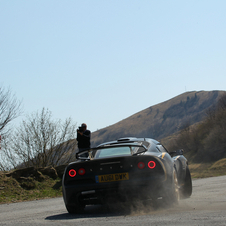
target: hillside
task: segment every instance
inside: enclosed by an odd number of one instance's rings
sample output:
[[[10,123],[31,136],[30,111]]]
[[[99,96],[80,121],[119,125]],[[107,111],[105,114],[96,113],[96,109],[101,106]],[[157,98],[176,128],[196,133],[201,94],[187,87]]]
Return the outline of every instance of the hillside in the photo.
[[[212,163],[226,158],[226,139],[225,141],[226,133],[226,93],[220,97],[220,98],[214,108],[208,110],[205,118],[199,123],[195,125],[189,126],[189,125],[182,130],[178,133],[169,139],[170,141],[167,146],[168,150],[185,149],[184,155],[188,158],[189,162],[198,163]]]
[[[181,130],[184,126],[188,125],[192,125],[197,123],[201,121],[205,118],[207,109],[215,105],[218,101],[219,97],[226,93],[225,91],[194,91],[190,92],[186,92],[171,99],[156,105],[147,108],[121,121],[110,126],[97,131],[92,134],[92,146],[94,146],[104,142],[120,138],[121,137],[128,137],[132,136],[137,137],[149,137],[158,140],[162,139],[175,133]]]

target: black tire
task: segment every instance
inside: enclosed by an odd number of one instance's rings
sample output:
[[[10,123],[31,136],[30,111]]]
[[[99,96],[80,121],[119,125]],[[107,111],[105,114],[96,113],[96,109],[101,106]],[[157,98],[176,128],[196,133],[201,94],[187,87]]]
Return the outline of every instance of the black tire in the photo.
[[[171,188],[168,192],[167,191],[164,197],[163,196],[164,204],[164,205],[168,206],[172,206],[173,205],[178,204],[178,202],[180,198],[180,194],[179,190],[178,179],[177,174],[175,169],[173,169],[173,182]]]
[[[185,180],[184,183],[181,189],[181,195],[183,199],[188,198],[191,196],[192,192],[192,181],[190,171],[187,165],[186,170]]]

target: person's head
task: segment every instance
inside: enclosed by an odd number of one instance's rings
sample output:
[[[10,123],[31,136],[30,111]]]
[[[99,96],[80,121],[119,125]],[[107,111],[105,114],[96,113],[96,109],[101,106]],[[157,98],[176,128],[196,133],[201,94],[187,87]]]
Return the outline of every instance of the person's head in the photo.
[[[83,129],[84,132],[87,128],[87,125],[84,123],[83,122],[81,126]]]

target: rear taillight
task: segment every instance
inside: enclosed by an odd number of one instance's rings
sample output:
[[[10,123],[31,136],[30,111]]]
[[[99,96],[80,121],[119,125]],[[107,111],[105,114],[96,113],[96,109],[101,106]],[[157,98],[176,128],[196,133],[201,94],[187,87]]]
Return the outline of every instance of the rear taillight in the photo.
[[[156,167],[156,163],[154,161],[150,161],[148,162],[148,166],[150,169],[154,169]]]
[[[143,169],[145,167],[145,163],[143,162],[139,162],[138,164],[138,168],[141,169]]]
[[[75,177],[76,175],[76,171],[74,169],[70,169],[72,170],[69,170],[69,176],[71,177]]]
[[[80,168],[78,171],[79,175],[81,175],[81,176],[85,174],[85,172],[86,172],[84,168]]]
[[[148,168],[153,169],[157,166],[156,165],[155,161],[149,161],[147,164]],[[144,169],[145,167],[145,163],[143,162],[139,162],[137,166],[138,166],[139,169]]]

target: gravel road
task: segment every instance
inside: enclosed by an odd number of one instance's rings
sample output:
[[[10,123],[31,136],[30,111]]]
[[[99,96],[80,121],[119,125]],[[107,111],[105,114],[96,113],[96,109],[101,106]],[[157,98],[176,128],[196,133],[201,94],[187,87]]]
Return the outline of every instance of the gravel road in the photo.
[[[160,208],[157,210],[140,208],[137,210],[131,209],[129,212],[116,209],[110,210],[100,206],[87,206],[85,214],[73,215],[68,214],[65,208],[62,198],[48,199],[35,201],[0,205],[0,225],[23,226],[30,225],[45,225],[56,226],[60,225],[99,226],[128,225],[130,226],[135,225],[162,226],[160,225],[174,226],[178,225],[195,226],[208,225],[215,226],[226,226],[226,176],[222,176],[213,178],[197,179],[193,180],[193,193],[190,199],[181,200],[178,206],[166,209]]]

